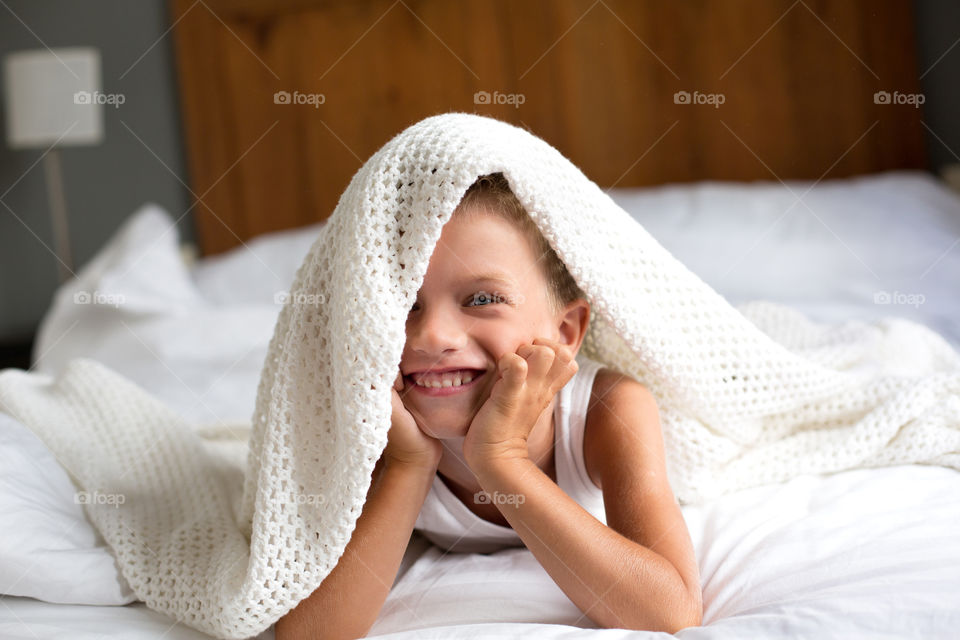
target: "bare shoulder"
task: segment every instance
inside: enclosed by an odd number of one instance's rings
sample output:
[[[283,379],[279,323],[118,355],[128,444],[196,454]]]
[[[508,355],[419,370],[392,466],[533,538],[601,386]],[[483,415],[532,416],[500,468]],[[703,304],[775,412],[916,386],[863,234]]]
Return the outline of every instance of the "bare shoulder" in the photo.
[[[623,453],[627,451],[646,450],[646,457],[650,458],[651,448],[662,456],[663,447],[656,401],[645,385],[630,377],[604,367],[596,373],[586,416],[584,439],[584,458],[589,476],[596,486],[602,488],[604,471],[609,468],[615,453]]]

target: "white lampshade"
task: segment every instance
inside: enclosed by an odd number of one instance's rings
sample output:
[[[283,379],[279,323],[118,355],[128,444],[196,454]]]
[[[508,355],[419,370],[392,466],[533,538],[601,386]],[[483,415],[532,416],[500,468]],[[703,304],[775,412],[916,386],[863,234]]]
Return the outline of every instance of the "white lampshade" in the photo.
[[[6,104],[6,137],[9,147],[14,149],[45,148],[59,141],[57,146],[91,145],[100,143],[103,138],[103,103],[97,99],[101,96],[101,64],[99,50],[94,48],[65,48],[52,50],[42,49],[10,53],[5,58],[4,73]]]

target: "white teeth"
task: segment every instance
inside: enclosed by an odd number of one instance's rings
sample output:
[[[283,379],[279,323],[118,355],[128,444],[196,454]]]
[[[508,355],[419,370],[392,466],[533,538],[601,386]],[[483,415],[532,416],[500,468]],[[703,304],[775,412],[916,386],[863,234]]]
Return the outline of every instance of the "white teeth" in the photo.
[[[441,380],[426,381],[420,380],[415,380],[414,383],[418,386],[432,388],[456,387],[471,382],[473,379],[472,375],[468,373],[455,372],[448,374],[442,374]]]

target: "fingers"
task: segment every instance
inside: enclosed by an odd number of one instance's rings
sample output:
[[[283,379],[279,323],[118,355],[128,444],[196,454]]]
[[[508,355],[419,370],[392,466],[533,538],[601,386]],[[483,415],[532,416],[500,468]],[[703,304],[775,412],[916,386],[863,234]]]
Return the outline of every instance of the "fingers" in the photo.
[[[491,398],[504,409],[511,410],[521,404],[521,398],[527,375],[527,362],[517,354],[508,352],[501,356],[497,363],[498,377],[491,391]]]
[[[496,404],[504,415],[513,415],[518,411],[522,413],[539,413],[566,384],[577,370],[577,365],[569,348],[565,345],[547,339],[537,338],[533,344],[521,344],[514,353],[507,352],[497,362],[498,377],[491,391],[490,400]]]
[[[499,374],[503,379],[508,389],[519,389],[523,384],[527,378],[529,369],[527,360],[515,353],[507,353],[499,360],[498,365]]]
[[[533,345],[545,345],[553,349],[556,355],[557,360],[565,365],[571,362],[575,362],[574,355],[569,346],[559,342],[545,338],[534,338]]]
[[[399,409],[403,408],[402,400],[398,394],[396,389],[391,390],[391,401],[393,410],[396,411]]]
[[[535,338],[532,345],[523,345],[529,347],[526,351],[542,359],[537,361],[539,365],[537,371],[547,379],[555,390],[559,390],[569,381],[579,368],[571,349],[565,344],[545,338]]]
[[[523,344],[516,350],[519,356],[527,361],[529,373],[528,377],[532,379],[541,379],[549,374],[555,359],[555,353],[551,347],[545,345],[531,344]]]
[[[392,418],[392,424],[395,424],[402,419],[405,409],[401,398],[395,388],[391,392]]]

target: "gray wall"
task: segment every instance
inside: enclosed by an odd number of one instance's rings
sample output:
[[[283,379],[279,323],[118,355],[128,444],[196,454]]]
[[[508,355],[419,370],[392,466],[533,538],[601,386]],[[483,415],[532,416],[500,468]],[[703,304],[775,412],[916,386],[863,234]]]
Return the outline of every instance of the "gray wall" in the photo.
[[[915,9],[919,64],[922,90],[926,98],[924,108],[924,121],[930,130],[927,134],[927,152],[931,169],[938,172],[945,164],[960,163],[960,3],[956,0],[915,0]]]
[[[88,45],[100,48],[103,61],[103,92],[124,94],[128,101],[119,109],[106,109],[106,142],[98,147],[66,149],[62,152],[66,195],[72,223],[72,239],[75,261],[79,266],[89,259],[127,216],[146,200],[159,203],[176,218],[190,206],[187,190],[121,123],[121,118],[186,183],[171,39],[167,3],[161,0],[5,0],[7,8],[0,7],[0,55],[18,49]],[[26,172],[40,156],[40,151],[11,151],[0,142],[0,195],[17,182],[2,200],[33,230],[31,234],[0,204],[0,343],[30,339],[57,285],[57,264],[43,244],[53,247],[41,164]],[[957,160],[960,150],[960,44],[960,3],[955,0],[916,0],[916,14],[922,87],[926,97],[924,121],[943,142],[928,134],[928,150],[933,170]],[[182,238],[192,239],[190,214],[179,223]],[[121,81],[120,76],[149,48],[148,52]]]
[[[103,93],[123,93],[127,101],[117,109],[105,107],[104,142],[100,146],[67,148],[61,151],[64,186],[70,220],[75,272],[87,261],[133,211],[146,201],[156,202],[177,218],[189,208],[189,192],[120,122],[127,124],[178,177],[187,182],[176,89],[171,34],[161,37],[170,25],[167,2],[160,0],[5,0],[6,8],[0,5],[0,57],[11,51],[76,46],[92,46],[101,49]],[[42,150],[10,150],[5,143],[5,124],[0,129],[0,195],[9,190],[2,200],[30,230],[0,204],[0,343],[30,339],[58,283],[57,262],[45,246],[54,247],[49,219],[43,164],[29,167],[41,157]],[[179,223],[183,238],[192,238],[190,214]],[[4,117],[4,100],[0,100],[0,117]],[[142,59],[126,74],[129,67],[143,55]]]

